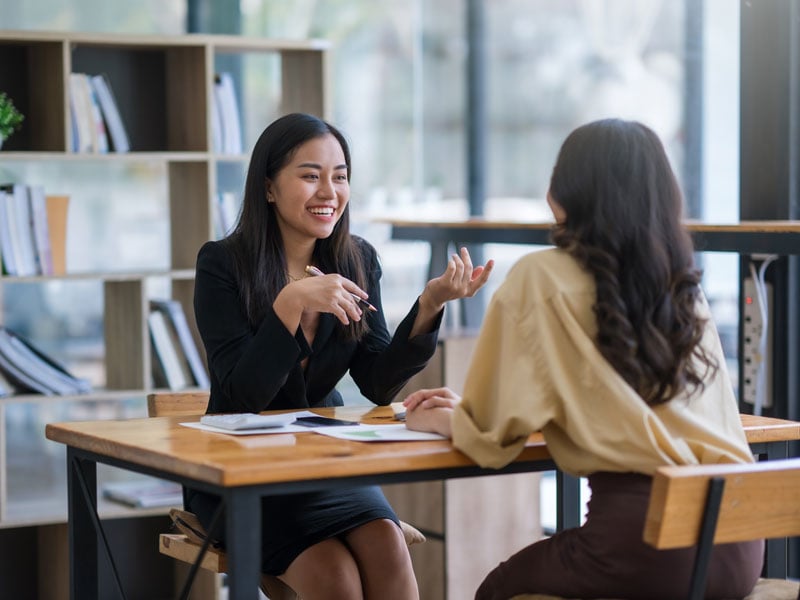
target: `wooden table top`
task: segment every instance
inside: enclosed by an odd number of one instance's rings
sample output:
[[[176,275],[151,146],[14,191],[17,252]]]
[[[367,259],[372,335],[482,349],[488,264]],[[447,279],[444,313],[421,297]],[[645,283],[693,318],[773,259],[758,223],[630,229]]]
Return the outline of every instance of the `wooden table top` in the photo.
[[[763,442],[788,441],[800,440],[800,422],[786,420],[773,418],[742,414],[740,416],[747,438],[749,444]]]
[[[315,480],[342,477],[460,467],[474,467],[474,463],[445,440],[438,441],[362,443],[337,439],[311,432],[238,436],[207,432],[178,425],[182,422],[197,421],[199,417],[176,416],[123,420],[75,422],[47,424],[45,437],[71,446],[170,473],[175,473],[212,484],[229,486]],[[391,407],[362,407],[353,406],[313,410],[318,414],[369,423],[394,423]],[[542,434],[534,434],[518,461],[540,461],[550,459]]]
[[[550,232],[554,223],[490,219],[481,217],[474,217],[464,220],[439,220],[383,219],[375,221],[391,225],[393,240],[423,240],[432,243],[498,243],[550,245]],[[752,221],[724,224],[718,224],[686,220],[685,225],[692,237],[697,251],[733,252],[742,254],[765,253],[784,255],[794,255],[800,253],[800,221],[792,220]]]
[[[553,221],[533,222],[499,219],[492,219],[481,217],[471,217],[463,220],[425,220],[403,219],[376,219],[376,222],[385,223],[400,227],[426,227],[443,228],[462,227],[472,229],[491,229],[496,228],[542,230],[549,230],[553,225]],[[692,220],[687,220],[683,222],[689,231],[704,232],[738,232],[761,233],[795,233],[800,232],[800,220],[777,220],[743,221],[735,223],[723,224],[708,223]]]
[[[307,481],[340,477],[409,472],[475,466],[472,461],[452,446],[449,440],[410,442],[353,442],[329,437],[312,432],[240,436],[212,433],[182,426],[180,422],[197,421],[199,417],[178,416],[135,419],[53,423],[46,426],[46,438],[70,446],[168,473],[173,473],[217,485],[230,486]],[[800,439],[800,422],[742,415],[749,443]],[[393,418],[390,407],[350,407],[315,409],[318,414],[373,423],[391,423]],[[542,433],[533,433],[516,462],[536,462],[550,459]]]

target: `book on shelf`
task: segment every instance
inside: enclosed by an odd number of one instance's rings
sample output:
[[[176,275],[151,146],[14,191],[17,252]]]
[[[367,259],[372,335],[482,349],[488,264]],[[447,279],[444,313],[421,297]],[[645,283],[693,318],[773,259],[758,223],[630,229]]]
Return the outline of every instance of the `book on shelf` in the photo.
[[[221,72],[215,78],[214,93],[221,118],[221,128],[222,152],[228,154],[240,154],[243,150],[240,113],[237,96],[232,75],[227,72]]]
[[[108,77],[104,74],[96,75],[90,77],[91,84],[101,109],[102,114],[111,146],[116,153],[124,153],[130,150],[129,139],[124,124],[120,115],[117,102],[112,90]]]
[[[206,388],[211,387],[207,372],[193,337],[184,311],[179,301],[172,299],[152,299],[150,303],[150,309],[159,311],[165,316],[171,340],[176,347],[184,374],[188,374],[187,379],[193,382],[197,387]]]
[[[53,264],[47,210],[47,202],[43,185],[28,185],[28,195],[31,218],[31,229],[35,252],[37,272],[43,275],[53,275]]]
[[[190,386],[191,375],[188,365],[182,363],[177,338],[172,337],[165,315],[160,311],[155,310],[148,313],[148,323],[153,354],[152,364],[153,368],[153,378],[156,387],[166,387],[172,390],[179,390]]]
[[[96,95],[95,90],[88,75],[84,73],[70,73],[70,98],[73,103],[79,139],[79,147],[81,152],[108,153],[109,149],[108,136],[99,101]],[[73,96],[72,89],[74,85],[75,91]],[[88,145],[85,140],[88,136]]]
[[[69,195],[54,195],[48,194],[46,197],[46,209],[52,264],[52,275],[62,275],[66,273],[66,245],[69,199]]]
[[[65,273],[65,254],[66,220],[68,196],[47,196],[42,185],[10,184],[0,185],[0,252],[5,273],[13,276],[56,275]]]
[[[38,393],[46,395],[66,395],[87,393],[91,391],[91,386],[87,380],[73,376],[61,365],[38,349],[29,341],[5,327],[0,327],[0,368],[5,378],[13,384],[18,391]]]
[[[68,82],[69,108],[69,148],[71,152],[76,153],[81,152],[80,144],[79,131],[76,112],[75,111],[75,103],[73,100],[72,82]]]
[[[28,195],[28,187],[24,184],[16,183],[0,184],[0,190],[6,191],[4,212],[9,230],[10,243],[13,248],[13,258],[15,262],[15,274],[19,276],[32,276],[38,274],[36,252],[32,231],[30,203]]]
[[[183,491],[181,486],[174,482],[148,477],[147,479],[130,481],[109,482],[102,484],[101,488],[103,497],[132,507],[143,508],[183,505]]]
[[[2,258],[3,269],[5,274],[13,276],[17,274],[17,261],[14,251],[14,244],[12,240],[12,230],[16,221],[13,210],[13,197],[9,193],[0,188],[0,254]]]
[[[104,154],[109,152],[108,137],[99,102],[96,95],[88,75],[81,73],[81,83],[85,88],[85,96],[88,100],[88,108],[92,130],[92,152]]]
[[[0,370],[0,398],[9,396],[15,393],[16,387],[4,374],[2,370]]]
[[[224,150],[222,133],[223,129],[221,109],[216,88],[216,80],[215,87],[211,97],[210,118],[211,140],[211,150],[215,153],[222,153]]]
[[[76,133],[72,148],[79,153],[93,152],[93,138],[97,134],[93,132],[94,125],[90,107],[91,101],[87,94],[88,88],[84,83],[85,76],[79,73],[69,73],[69,88],[70,114],[74,121],[72,128]]]

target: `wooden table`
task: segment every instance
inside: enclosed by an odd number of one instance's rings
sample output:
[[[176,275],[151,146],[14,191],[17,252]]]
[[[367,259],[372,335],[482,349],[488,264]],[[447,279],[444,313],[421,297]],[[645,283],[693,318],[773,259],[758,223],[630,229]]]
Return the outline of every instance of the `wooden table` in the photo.
[[[475,217],[459,221],[425,221],[401,219],[378,220],[391,225],[391,239],[428,241],[441,255],[442,244],[445,245],[443,254],[446,264],[446,243],[500,243],[548,245],[552,222],[527,222]],[[800,221],[777,220],[773,221],[746,221],[730,224],[716,224],[686,221],[686,226],[692,236],[697,251],[733,252],[743,254],[765,253],[787,255],[800,254]]]
[[[359,443],[340,440],[314,433],[237,436],[210,433],[178,425],[198,417],[164,417],[143,419],[57,423],[46,425],[46,438],[67,445],[68,492],[69,502],[70,589],[73,600],[95,600],[98,596],[98,532],[103,530],[96,512],[96,466],[98,462],[163,478],[221,495],[226,505],[230,599],[257,598],[260,560],[260,497],[266,495],[328,489],[356,484],[381,484],[507,473],[550,470],[555,468],[541,433],[532,434],[519,456],[509,466],[499,470],[480,468],[447,441]],[[787,441],[800,439],[800,423],[765,418],[743,417],[749,439],[775,458],[784,455]],[[345,407],[315,410],[320,414],[375,423],[392,421],[390,408]],[[566,507],[563,494],[559,502],[577,515],[579,506]]]
[[[491,243],[512,244],[549,245],[553,222],[529,222],[473,217],[460,221],[392,219],[376,220],[391,225],[391,238],[395,240],[424,241],[429,243],[431,249],[427,275],[428,279],[439,275],[446,269],[451,244],[456,246]],[[775,221],[748,221],[732,224],[713,224],[686,220],[686,226],[692,236],[695,248],[699,252],[708,251],[737,253],[741,255],[764,254],[791,255],[800,254],[800,221],[779,220]],[[478,301],[461,301],[461,327],[477,328],[480,324],[483,314],[482,302],[483,292],[479,290]]]

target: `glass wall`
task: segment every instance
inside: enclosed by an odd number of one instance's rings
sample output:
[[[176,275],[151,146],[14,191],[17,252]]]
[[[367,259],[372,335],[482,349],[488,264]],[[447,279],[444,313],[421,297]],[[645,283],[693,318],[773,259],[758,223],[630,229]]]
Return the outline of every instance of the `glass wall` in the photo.
[[[739,221],[739,168],[740,124],[739,103],[740,73],[739,55],[740,39],[740,25],[739,3],[725,0],[707,0],[702,3],[704,20],[702,47],[704,66],[703,78],[702,135],[704,141],[701,155],[696,158],[701,164],[703,194],[701,216],[707,222],[731,223]],[[704,271],[703,287],[708,296],[721,337],[731,377],[738,389],[738,342],[737,338],[739,314],[738,284],[739,280],[739,258],[737,254],[707,253],[702,256]]]
[[[106,0],[30,0],[23,2],[11,0],[0,0],[0,29],[12,30],[109,32],[129,33],[178,34],[185,32],[186,10],[186,0],[144,0],[136,2],[110,2]]]
[[[639,120],[651,126],[662,138],[685,187],[702,191],[696,216],[712,221],[735,221],[738,217],[738,8],[723,0],[700,3],[656,0],[497,0],[484,3],[486,45],[489,146],[484,167],[488,183],[487,216],[536,220],[550,217],[543,201],[556,151],[567,133],[577,125],[593,119],[612,116]],[[252,0],[243,5],[245,33],[256,35],[277,33],[324,38],[333,42],[333,118],[351,137],[354,155],[353,203],[359,230],[381,247],[391,319],[398,319],[424,284],[425,244],[388,242],[388,227],[373,224],[382,217],[457,218],[468,215],[466,200],[466,3],[462,0],[293,3]],[[708,294],[720,305],[721,326],[734,332],[736,295],[736,256],[704,256]],[[530,247],[489,246],[485,254],[501,263],[492,285],[500,282],[505,269]],[[702,39],[687,39],[687,32],[700,30]],[[687,119],[687,106],[701,112]],[[699,85],[693,83],[694,70],[700,69]],[[700,28],[686,20],[701,18]],[[735,354],[735,344],[725,348]]]

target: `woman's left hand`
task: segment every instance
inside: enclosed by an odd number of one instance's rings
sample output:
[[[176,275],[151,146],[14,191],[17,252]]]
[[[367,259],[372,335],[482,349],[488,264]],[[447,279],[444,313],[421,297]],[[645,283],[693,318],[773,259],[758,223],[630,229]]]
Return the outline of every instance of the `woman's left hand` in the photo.
[[[458,254],[453,254],[444,273],[437,277],[430,280],[426,285],[419,302],[424,303],[437,312],[442,309],[446,302],[457,299],[474,296],[480,288],[485,285],[494,266],[494,261],[490,260],[483,266],[474,267],[467,249],[463,246]]]
[[[423,388],[409,394],[402,402],[408,412],[413,411],[419,407],[425,409],[439,407],[452,408],[461,401],[461,397],[451,389],[447,387],[441,387],[437,388]]]

